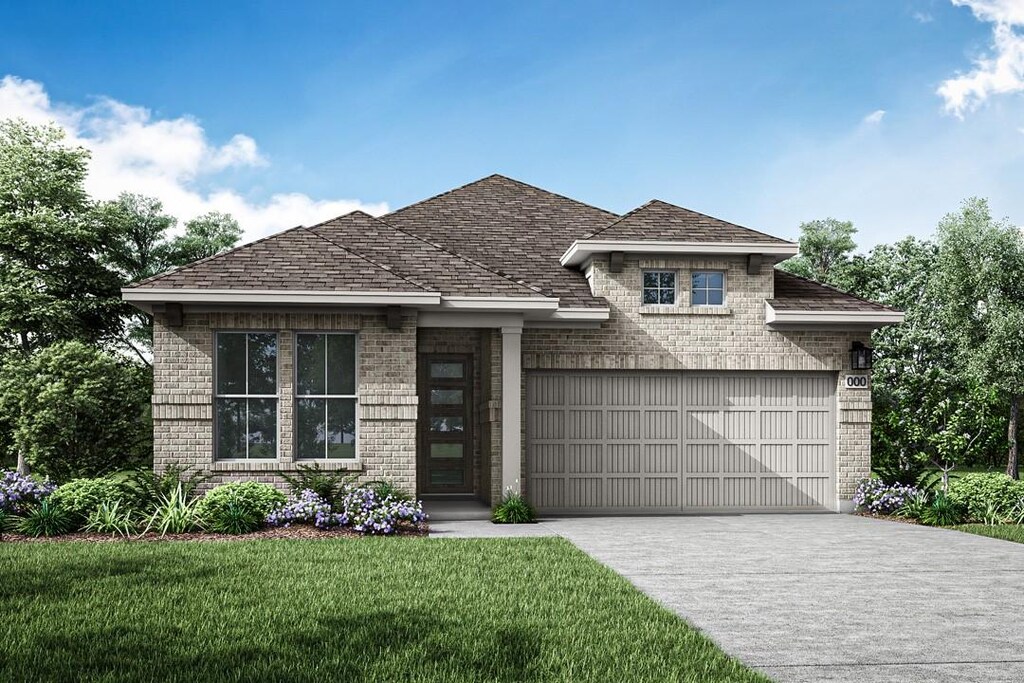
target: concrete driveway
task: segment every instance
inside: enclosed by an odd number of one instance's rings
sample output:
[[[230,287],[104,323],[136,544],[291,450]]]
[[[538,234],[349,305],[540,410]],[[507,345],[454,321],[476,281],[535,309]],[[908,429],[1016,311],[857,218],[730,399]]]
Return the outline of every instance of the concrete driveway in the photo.
[[[1024,681],[1024,545],[956,532],[843,515],[750,515],[744,516],[572,519],[557,520],[546,525],[633,582],[636,586],[710,635],[723,649],[780,681]]]
[[[532,535],[557,533],[633,582],[637,587],[711,636],[724,650],[780,681],[1024,681],[1024,545],[956,532],[843,515],[751,515],[743,516],[583,518],[559,519],[520,529]],[[470,535],[504,528],[482,523],[440,523],[439,535]]]

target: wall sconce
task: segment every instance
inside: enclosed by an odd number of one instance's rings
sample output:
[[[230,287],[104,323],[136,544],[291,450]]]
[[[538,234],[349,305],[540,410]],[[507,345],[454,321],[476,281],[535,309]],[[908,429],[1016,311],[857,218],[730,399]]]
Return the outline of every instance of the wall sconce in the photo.
[[[872,355],[873,349],[865,346],[860,342],[853,342],[850,350],[851,370],[870,370],[872,367]]]

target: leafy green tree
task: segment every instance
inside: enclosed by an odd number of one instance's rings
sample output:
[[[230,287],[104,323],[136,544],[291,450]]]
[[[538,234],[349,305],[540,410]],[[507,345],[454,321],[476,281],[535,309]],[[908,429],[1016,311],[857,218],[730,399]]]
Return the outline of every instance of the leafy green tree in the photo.
[[[61,481],[77,477],[89,477],[146,463],[151,451],[151,428],[148,416],[148,402],[151,392],[151,375],[146,369],[81,342],[68,341],[57,343],[34,352],[31,356],[10,355],[0,374],[0,412],[11,422],[13,439],[32,469]]]
[[[781,268],[794,274],[829,284],[840,286],[844,280],[844,272],[851,264],[851,255],[856,247],[853,237],[857,231],[851,222],[828,218],[801,223],[800,227],[801,235],[799,239],[800,254],[780,264]]]
[[[103,262],[117,272],[126,284],[156,275],[170,267],[167,233],[178,223],[175,218],[164,213],[162,203],[157,199],[138,194],[122,193],[116,200],[98,203],[95,210],[95,215],[108,234],[108,246],[103,255]]]
[[[987,200],[972,198],[964,201],[959,211],[946,216],[938,226],[939,254],[933,280],[935,295],[945,298],[941,314],[949,339],[962,359],[966,374],[980,385],[997,391],[1009,415],[1007,431],[1008,448],[1007,475],[1017,479],[1019,462],[1019,416],[1024,387],[1024,249],[1024,234],[1009,222],[992,219]]]
[[[97,344],[119,336],[124,305],[120,299],[119,278],[101,263],[99,256],[104,247],[104,232],[92,218],[89,199],[83,186],[89,154],[85,149],[65,145],[63,132],[55,126],[32,126],[20,120],[0,120],[0,351],[15,349],[25,354],[61,339],[78,339]]]
[[[242,232],[237,221],[229,214],[217,212],[210,212],[186,222],[184,233],[171,240],[167,246],[167,260],[170,265],[178,266],[185,265],[194,261],[212,256],[235,246],[241,238]]]

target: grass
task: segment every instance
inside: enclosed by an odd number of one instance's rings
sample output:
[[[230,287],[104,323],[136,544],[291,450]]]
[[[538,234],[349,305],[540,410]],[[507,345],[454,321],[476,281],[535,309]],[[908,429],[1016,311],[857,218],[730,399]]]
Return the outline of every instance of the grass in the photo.
[[[711,641],[563,539],[369,539],[354,540],[115,543],[0,544],[0,600],[5,614],[0,626],[0,681],[117,680],[344,681],[767,681],[718,649]]]
[[[1024,525],[1009,524],[1001,525],[968,524],[956,526],[951,528],[961,531],[1020,543],[1024,543]]]

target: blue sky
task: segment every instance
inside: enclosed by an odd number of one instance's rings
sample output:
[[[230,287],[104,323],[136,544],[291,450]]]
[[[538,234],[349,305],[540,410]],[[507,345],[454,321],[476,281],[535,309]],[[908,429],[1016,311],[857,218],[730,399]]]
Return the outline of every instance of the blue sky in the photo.
[[[870,2],[700,2],[128,3],[17,3],[5,9],[0,40],[0,115],[55,120],[94,152],[93,194],[107,197],[122,189],[158,195],[181,218],[216,207],[237,213],[250,238],[362,206],[378,214],[496,171],[621,213],[655,197],[791,238],[801,221],[830,215],[855,221],[864,247],[910,234],[929,235],[938,219],[970,194],[989,197],[997,214],[1024,224],[1024,0],[878,0]],[[936,91],[957,77],[945,97]]]

